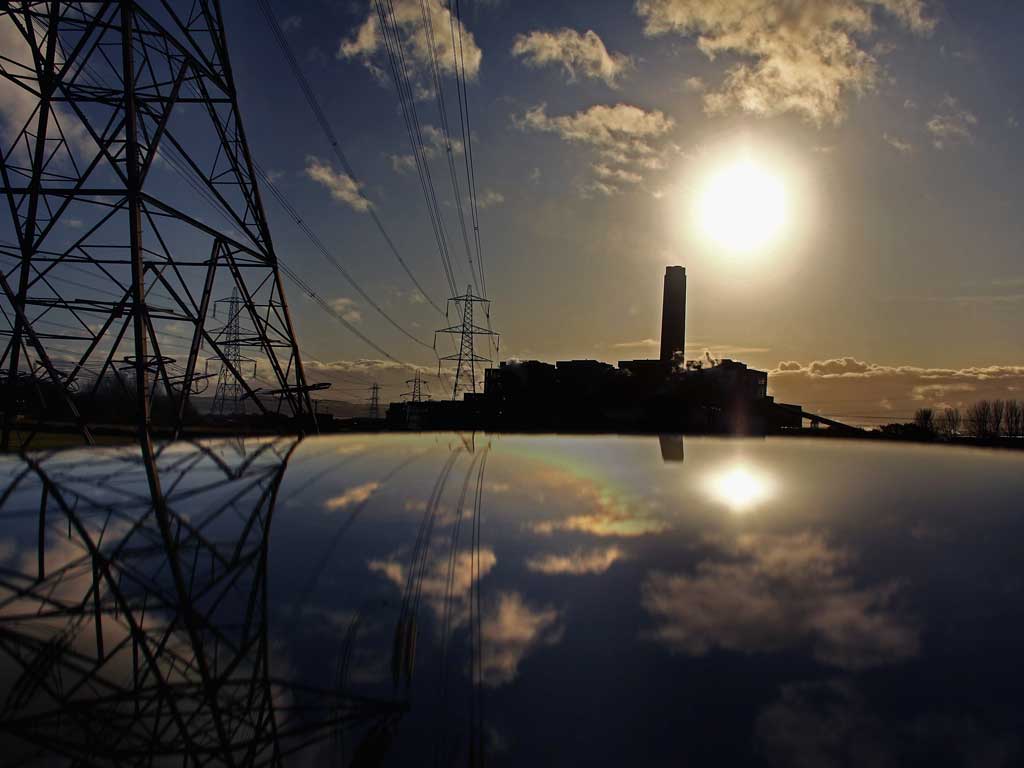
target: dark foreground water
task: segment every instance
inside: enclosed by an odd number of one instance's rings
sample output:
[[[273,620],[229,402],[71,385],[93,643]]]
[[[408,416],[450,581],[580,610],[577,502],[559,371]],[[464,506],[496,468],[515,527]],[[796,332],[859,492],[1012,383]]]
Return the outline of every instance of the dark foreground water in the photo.
[[[163,502],[153,506],[144,469],[133,449],[75,451],[0,460],[0,760],[3,765],[654,765],[1017,766],[1024,755],[1024,455],[973,450],[822,441],[429,435],[206,442],[165,447],[158,462]]]

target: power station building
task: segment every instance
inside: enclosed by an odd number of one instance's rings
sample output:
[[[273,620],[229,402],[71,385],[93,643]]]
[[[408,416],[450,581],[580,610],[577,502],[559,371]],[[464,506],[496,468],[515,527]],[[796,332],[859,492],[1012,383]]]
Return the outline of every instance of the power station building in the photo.
[[[730,359],[689,361],[685,360],[687,274],[683,266],[667,266],[664,278],[660,358],[619,361],[617,367],[597,360],[508,361],[485,371],[484,391],[458,403],[392,404],[387,416],[393,427],[436,429],[471,428],[505,431],[539,431],[684,432],[762,434],[802,426],[801,407],[776,403],[767,393],[767,373]]]

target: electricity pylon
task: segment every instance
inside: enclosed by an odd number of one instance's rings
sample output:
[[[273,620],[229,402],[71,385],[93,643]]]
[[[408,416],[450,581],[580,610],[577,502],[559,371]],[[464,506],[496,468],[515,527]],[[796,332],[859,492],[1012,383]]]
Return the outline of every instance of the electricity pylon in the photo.
[[[240,317],[243,307],[236,287],[229,298],[215,301],[214,316],[216,318],[217,306],[227,304],[227,316],[225,324],[216,337],[221,340],[225,356],[229,364],[221,364],[211,413],[221,416],[238,414],[242,407],[243,389],[237,378],[231,373],[232,369],[240,373],[248,373],[251,365],[252,376],[255,377],[257,363],[253,358],[244,357],[241,353],[242,339]]]
[[[418,370],[414,375],[413,379],[406,380],[406,384],[411,386],[411,391],[402,394],[402,397],[408,398],[411,403],[421,403],[424,399],[423,393],[424,383]]]
[[[308,387],[239,110],[219,0],[116,0],[102,3],[38,2],[0,4],[0,26],[6,30],[0,77],[15,95],[0,140],[0,196],[7,198],[0,226],[0,324],[6,343],[0,355],[0,406],[4,409],[1,447],[8,447],[16,400],[44,421],[74,422],[86,442],[93,443],[89,405],[102,385],[113,382],[134,401],[134,419],[145,453],[151,454],[151,405],[160,394],[171,402],[169,424],[178,435],[195,385],[200,347],[210,349],[258,411],[269,416],[281,413],[303,420],[313,418]],[[272,382],[271,389],[254,390],[207,325],[212,295],[236,289],[253,336],[241,342],[255,349]]]
[[[439,358],[438,371],[440,376],[441,364],[446,361],[455,362],[455,373],[452,394],[452,399],[457,401],[461,383],[462,390],[477,393],[476,364],[492,362],[490,358],[477,355],[474,348],[474,337],[481,336],[500,338],[499,334],[491,330],[474,324],[474,304],[482,304],[489,324],[489,309],[490,301],[474,294],[471,286],[467,285],[466,294],[449,298],[445,316],[448,317],[448,309],[453,302],[461,317],[461,323],[435,331],[434,342],[435,351],[437,334],[459,335],[458,353]]]
[[[368,409],[368,417],[371,419],[380,419],[379,397],[380,385],[377,383],[372,383]]]

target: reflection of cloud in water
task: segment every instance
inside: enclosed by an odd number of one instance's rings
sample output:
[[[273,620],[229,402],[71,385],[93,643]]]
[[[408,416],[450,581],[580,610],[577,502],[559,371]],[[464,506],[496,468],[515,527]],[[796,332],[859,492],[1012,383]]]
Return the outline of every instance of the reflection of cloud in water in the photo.
[[[772,765],[823,768],[850,766],[957,765],[978,766],[1007,766],[1020,764],[1020,738],[1011,733],[996,734],[971,718],[934,713],[903,720],[879,716],[866,696],[850,679],[835,679],[782,685],[780,697],[759,715],[755,724],[755,739],[760,751]]]
[[[482,660],[483,682],[490,686],[498,686],[512,681],[518,673],[518,667],[523,658],[536,647],[544,645],[553,645],[560,642],[564,628],[559,624],[560,612],[552,607],[534,608],[527,604],[518,592],[503,592],[498,594],[496,604],[484,616],[482,626],[483,656]]]
[[[472,559],[470,551],[459,552],[456,558],[453,576],[451,618],[452,627],[457,627],[468,622],[470,605],[469,589],[472,583]],[[422,594],[437,617],[443,616],[445,596],[447,588],[448,558],[437,558],[429,568],[422,581]],[[372,572],[381,574],[402,591],[406,586],[408,570],[406,566],[394,560],[373,560],[368,563],[368,568]],[[480,578],[486,576],[494,567],[497,561],[493,549],[483,548],[479,554]]]
[[[563,520],[543,521],[534,524],[530,527],[536,534],[549,535],[557,531],[576,531],[604,537],[634,537],[663,532],[669,527],[663,521],[648,517],[633,517],[629,513],[615,512],[604,512],[595,514],[572,516]]]
[[[328,498],[324,503],[325,508],[329,510],[339,510],[366,501],[380,486],[380,482],[368,482],[361,485],[355,486],[338,495]]]
[[[600,574],[608,570],[612,564],[624,556],[622,550],[614,546],[603,549],[595,549],[588,551],[577,550],[570,554],[566,555],[547,554],[529,558],[526,562],[526,567],[531,571],[552,575],[557,574],[581,575],[588,574]]]
[[[672,650],[700,656],[714,646],[741,652],[768,652],[810,643],[819,662],[855,669],[893,662],[914,656],[918,649],[918,629],[889,609],[894,585],[858,590],[841,571],[850,563],[847,554],[828,548],[822,538],[810,533],[784,536],[741,535],[732,546],[726,547],[721,560],[703,560],[692,575],[652,572],[643,585],[643,606],[659,622],[653,636]]]
[[[539,520],[529,525],[530,530],[539,535],[550,535],[556,532],[580,532],[603,537],[637,537],[669,530],[668,524],[654,515],[651,502],[629,502],[614,491],[587,478],[559,470],[541,470],[531,477],[530,486],[536,501],[543,506],[556,502],[566,503],[572,510],[591,510],[581,514],[576,514],[560,519]]]

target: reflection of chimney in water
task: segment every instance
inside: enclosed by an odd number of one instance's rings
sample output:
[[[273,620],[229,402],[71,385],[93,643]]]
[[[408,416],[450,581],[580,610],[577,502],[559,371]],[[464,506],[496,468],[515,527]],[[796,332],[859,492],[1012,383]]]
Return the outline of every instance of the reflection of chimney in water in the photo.
[[[670,362],[675,353],[685,351],[686,273],[683,266],[667,266],[664,280],[663,313],[661,335],[660,359],[664,362]]]
[[[684,439],[683,435],[659,435],[659,440],[663,462],[678,462],[680,463],[684,461]]]

